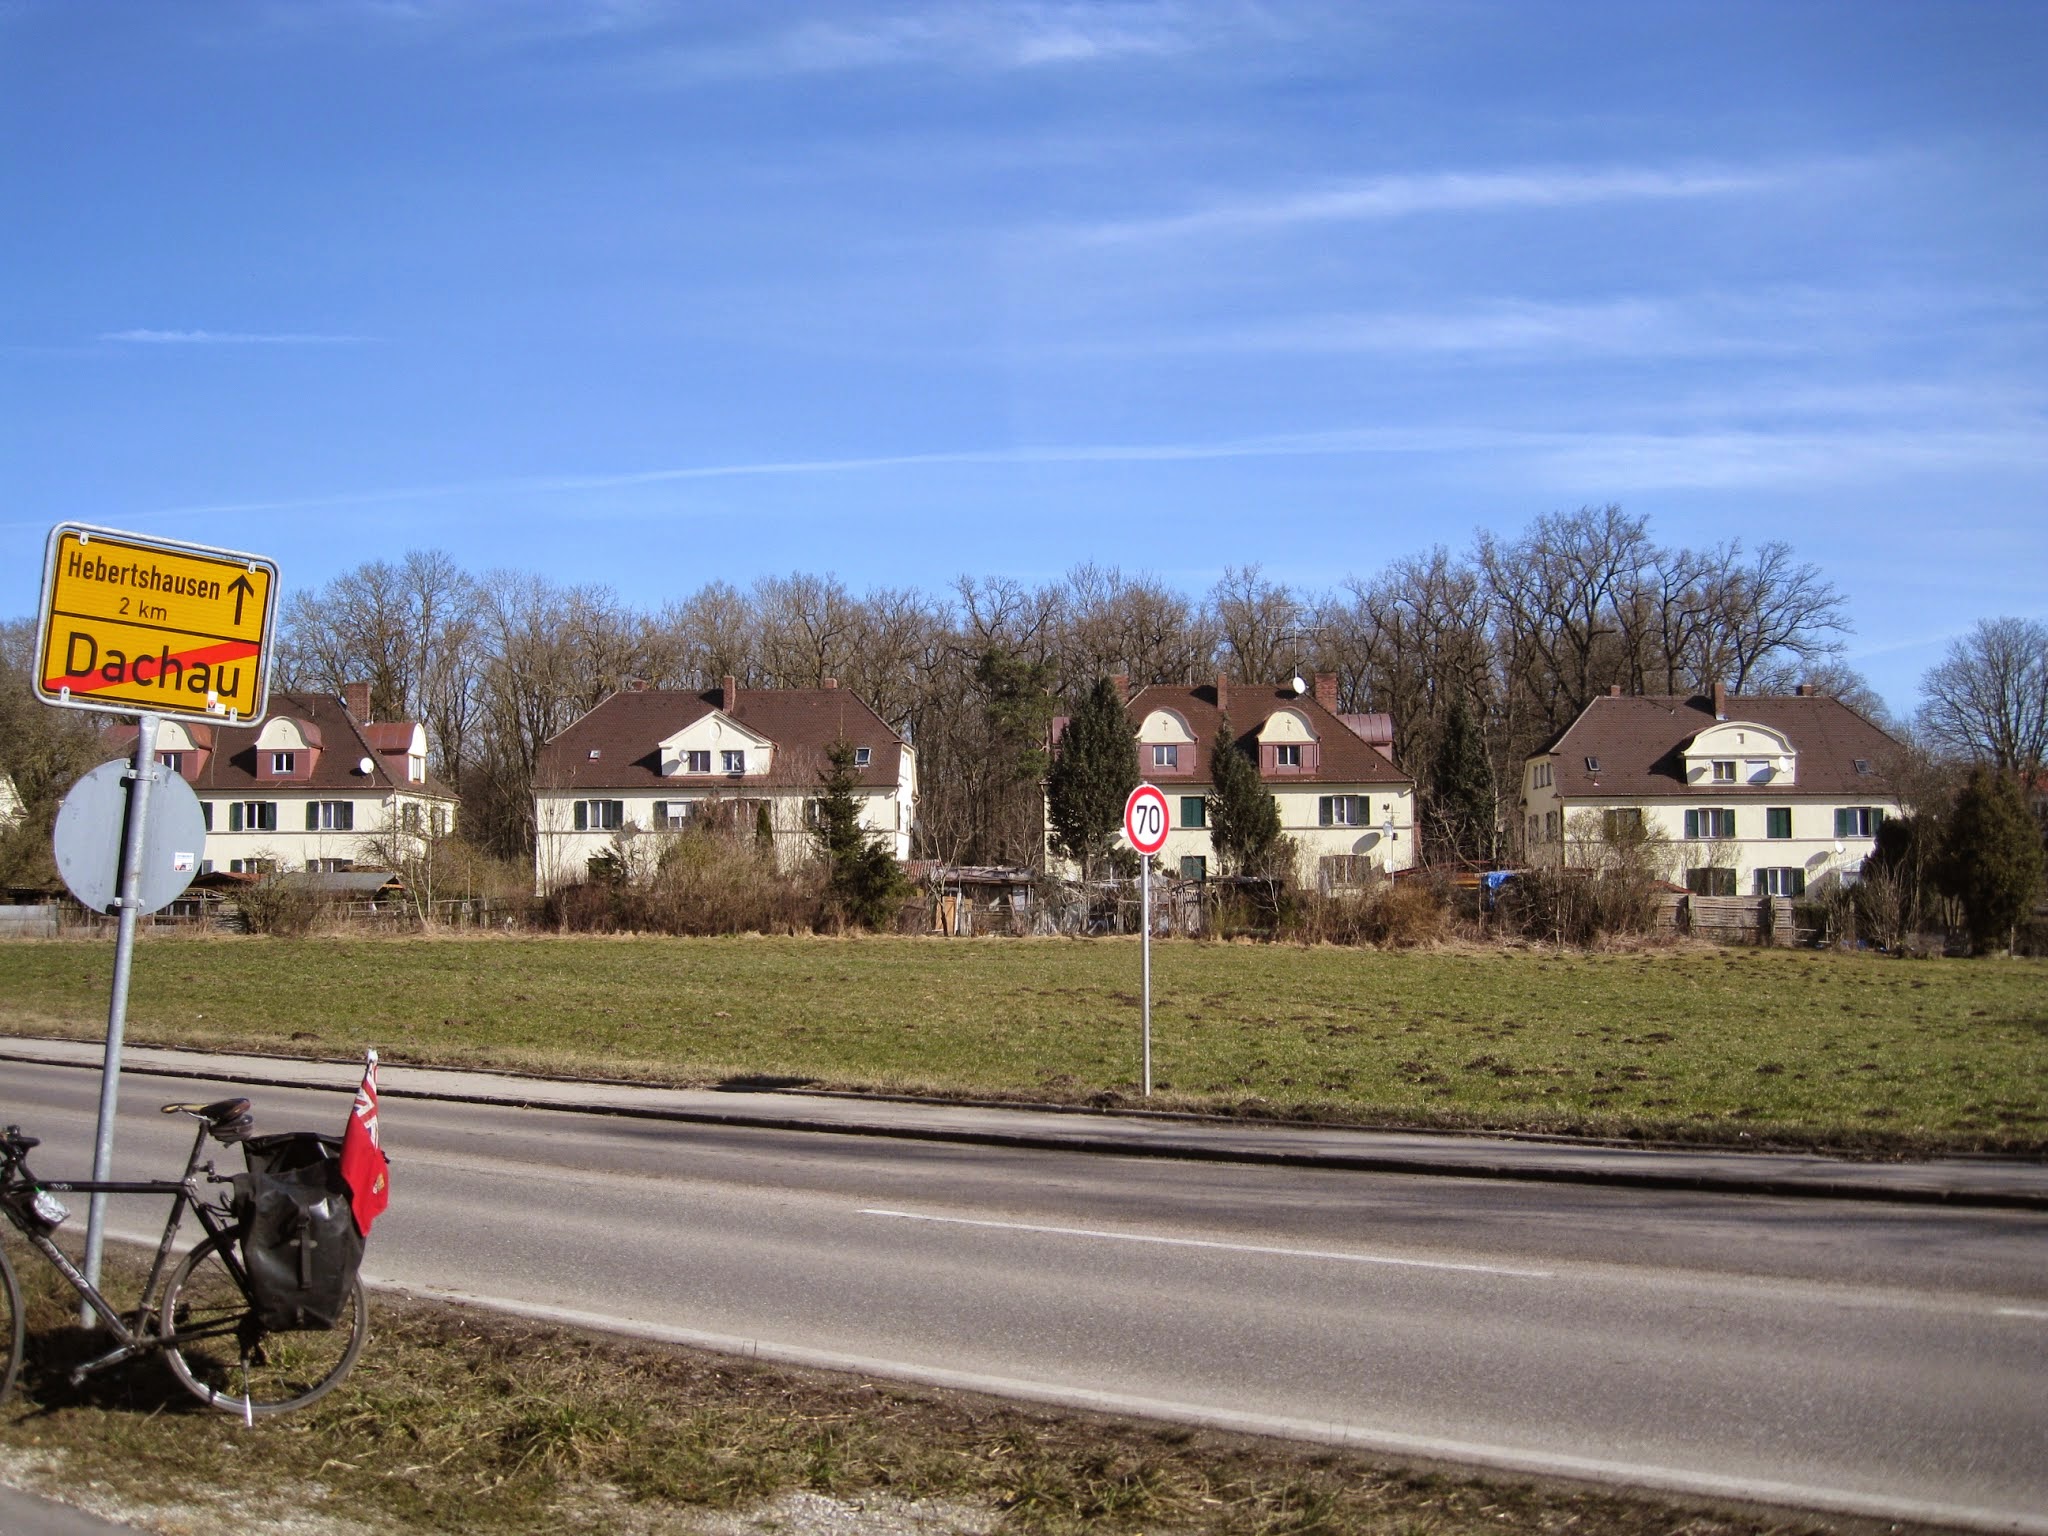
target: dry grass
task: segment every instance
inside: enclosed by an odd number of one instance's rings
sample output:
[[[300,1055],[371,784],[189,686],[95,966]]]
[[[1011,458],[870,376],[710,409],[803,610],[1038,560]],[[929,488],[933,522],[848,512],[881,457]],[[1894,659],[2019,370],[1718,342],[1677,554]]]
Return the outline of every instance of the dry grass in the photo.
[[[703,1529],[713,1516],[752,1517],[758,1529],[790,1529],[792,1510],[829,1499],[843,1529],[902,1530],[922,1511],[926,1528],[1058,1533],[1089,1531],[1274,1536],[1315,1532],[1400,1536],[1569,1531],[1575,1536],[1752,1536],[1857,1529],[1851,1524],[1727,1511],[1579,1489],[1473,1478],[1290,1444],[1021,1408],[992,1400],[757,1364],[380,1294],[373,1304],[373,1340],[353,1375],[330,1399],[305,1414],[247,1429],[188,1400],[159,1362],[145,1360],[71,1390],[61,1373],[83,1346],[35,1260],[32,1355],[24,1391],[0,1411],[0,1474],[156,1530],[264,1529],[310,1533],[659,1532]],[[132,1256],[110,1249],[113,1266],[133,1265]]]

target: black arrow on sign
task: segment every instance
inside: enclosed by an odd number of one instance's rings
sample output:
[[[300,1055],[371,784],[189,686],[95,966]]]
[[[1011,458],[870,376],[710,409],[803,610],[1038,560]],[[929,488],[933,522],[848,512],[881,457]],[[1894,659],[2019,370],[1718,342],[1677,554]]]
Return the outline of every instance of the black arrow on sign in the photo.
[[[244,597],[254,595],[254,587],[245,576],[239,575],[229,586],[228,590],[235,593],[235,608],[232,622],[238,625],[242,622]]]

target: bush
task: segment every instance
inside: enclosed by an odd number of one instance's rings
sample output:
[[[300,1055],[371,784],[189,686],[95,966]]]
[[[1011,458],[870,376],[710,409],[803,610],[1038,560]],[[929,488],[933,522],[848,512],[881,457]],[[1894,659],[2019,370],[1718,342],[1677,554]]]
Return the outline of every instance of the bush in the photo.
[[[1305,896],[1300,900],[1298,936],[1306,941],[1340,944],[1369,944],[1384,948],[1412,948],[1438,943],[1446,937],[1450,921],[1446,891],[1440,883],[1425,879],[1381,882],[1363,891],[1322,896]]]
[[[1496,908],[1503,931],[1517,931],[1529,938],[1588,948],[1607,937],[1651,932],[1655,922],[1657,883],[1623,875],[1537,869],[1526,872],[1503,888]]]
[[[251,933],[283,937],[299,937],[308,933],[327,904],[320,894],[302,882],[277,874],[262,877],[239,893],[235,903],[243,916]]]
[[[792,934],[812,931],[822,912],[821,887],[816,872],[783,873],[771,854],[755,842],[714,831],[689,830],[666,836],[648,876],[632,881],[607,864],[603,876],[556,890],[543,903],[544,920],[556,928],[581,932],[648,932],[695,936],[747,933]]]

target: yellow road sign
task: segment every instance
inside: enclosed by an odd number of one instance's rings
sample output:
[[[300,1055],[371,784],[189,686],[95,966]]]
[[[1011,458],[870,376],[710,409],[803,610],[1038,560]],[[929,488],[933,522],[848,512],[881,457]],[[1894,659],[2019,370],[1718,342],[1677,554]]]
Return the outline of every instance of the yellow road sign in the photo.
[[[244,721],[259,719],[267,702],[270,636],[277,582],[276,564],[262,557],[76,524],[63,524],[50,534],[42,597],[36,693],[50,703],[100,710]]]

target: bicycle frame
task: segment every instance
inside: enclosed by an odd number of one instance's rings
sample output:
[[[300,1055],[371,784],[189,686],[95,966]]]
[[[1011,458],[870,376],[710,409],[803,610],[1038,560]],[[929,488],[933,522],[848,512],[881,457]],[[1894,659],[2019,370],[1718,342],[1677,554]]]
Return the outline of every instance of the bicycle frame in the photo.
[[[210,1161],[201,1162],[209,1127],[204,1121],[198,1126],[183,1176],[177,1180],[130,1181],[48,1180],[34,1178],[26,1166],[25,1153],[12,1161],[0,1209],[105,1324],[117,1343],[114,1349],[75,1368],[68,1374],[74,1386],[91,1374],[177,1340],[167,1328],[149,1326],[186,1210],[189,1206],[210,1237],[234,1229],[221,1208],[209,1202],[201,1186],[202,1174],[212,1183],[232,1183],[232,1176],[216,1176]],[[22,1213],[19,1197],[32,1189],[56,1193],[169,1195],[174,1200],[132,1320],[124,1318],[41,1225]],[[238,1283],[246,1290],[248,1281],[231,1251],[224,1255]]]

